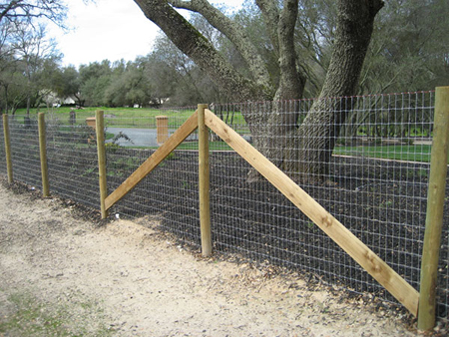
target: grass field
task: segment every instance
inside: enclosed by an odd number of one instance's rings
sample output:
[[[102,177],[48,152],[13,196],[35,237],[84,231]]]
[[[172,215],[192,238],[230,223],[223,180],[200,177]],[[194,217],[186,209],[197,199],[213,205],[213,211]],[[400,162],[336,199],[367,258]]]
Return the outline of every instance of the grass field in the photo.
[[[164,115],[168,117],[168,127],[174,129],[180,126],[194,113],[193,109],[175,109],[127,108],[87,107],[82,109],[75,110],[77,118],[76,123],[81,124],[86,123],[86,118],[95,116],[95,111],[100,110],[104,111],[106,127],[135,128],[156,128],[156,116]],[[363,156],[367,157],[407,161],[426,162],[430,162],[430,155],[431,145],[419,144],[421,145],[374,145],[352,146],[337,146],[332,153],[336,155]],[[47,112],[47,120],[57,120],[64,125],[69,125],[69,114],[72,108],[68,107],[59,107]],[[235,112],[233,120],[238,132],[243,133],[249,132],[244,126],[245,122],[243,117],[240,112]],[[225,142],[210,142],[210,150],[232,150]],[[187,142],[180,145],[179,149],[197,150],[198,146],[197,142]],[[19,109],[16,113],[20,122],[22,116],[26,115],[26,109]],[[35,116],[37,111],[36,109],[32,109],[30,114]],[[46,112],[46,109],[40,109],[40,112]]]
[[[370,146],[370,145],[351,147],[346,146],[336,147],[333,152],[333,155],[344,155],[358,157],[360,156],[373,158],[420,162],[430,162],[431,152],[431,146],[421,144],[419,145],[396,145]],[[224,151],[233,151],[225,142],[214,142],[210,142],[209,147],[211,151],[215,151],[219,150]],[[177,149],[190,150],[198,150],[198,142],[183,142]]]
[[[156,116],[168,116],[168,124],[170,128],[176,128],[183,124],[194,112],[194,109],[175,108],[171,109],[133,108],[119,108],[97,107],[87,107],[82,109],[76,109],[77,124],[81,124],[85,123],[86,118],[95,116],[95,112],[98,110],[104,111],[105,119],[105,123],[107,127],[136,128],[156,128]],[[68,107],[61,107],[48,110],[46,109],[40,109],[39,112],[46,112],[49,118],[56,118],[64,124],[69,124],[69,114],[72,108]],[[240,112],[235,112],[233,120],[234,124],[245,124],[243,117]],[[19,118],[26,115],[26,109],[18,109],[16,114]],[[30,113],[35,116],[38,109],[32,109]]]
[[[378,145],[374,146],[368,145],[351,147],[347,146],[336,147],[333,152],[334,155],[360,156],[385,159],[408,161],[425,162],[430,162],[431,152],[431,145],[419,144],[414,145]]]

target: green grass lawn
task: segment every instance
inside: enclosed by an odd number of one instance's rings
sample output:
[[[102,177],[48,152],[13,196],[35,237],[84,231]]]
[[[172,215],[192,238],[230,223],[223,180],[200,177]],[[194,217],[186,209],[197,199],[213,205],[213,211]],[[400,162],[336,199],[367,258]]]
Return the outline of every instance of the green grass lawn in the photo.
[[[86,118],[95,116],[97,110],[104,110],[106,127],[135,128],[156,128],[156,116],[164,115],[168,117],[168,125],[170,129],[175,129],[182,125],[195,111],[192,109],[158,109],[144,108],[140,109],[128,108],[88,107],[76,111],[77,120],[77,124],[86,124]],[[367,145],[363,146],[337,146],[332,153],[336,155],[361,156],[376,158],[410,161],[425,162],[430,162],[430,145]],[[72,108],[68,107],[59,107],[47,112],[46,121],[57,120],[64,125],[69,125],[69,113]],[[248,131],[245,125],[244,119],[240,112],[235,112],[233,119],[234,125],[239,133],[247,133]],[[231,150],[229,146],[223,142],[210,142],[210,150]],[[198,150],[198,146],[197,142],[185,142],[178,149]],[[19,109],[16,113],[20,122],[22,116],[26,116],[26,109]],[[36,115],[37,109],[31,109],[31,115]],[[46,112],[46,109],[40,109],[41,112]]]
[[[383,145],[371,146],[367,145],[365,146],[337,146],[332,153],[335,155],[342,155],[358,157],[365,157],[396,160],[422,162],[430,162],[431,154],[431,145]],[[232,151],[231,147],[222,141],[214,141],[209,143],[209,149],[212,151]],[[198,150],[198,141],[186,141],[179,145],[177,150]]]
[[[394,145],[360,146],[348,147],[350,146],[339,146],[334,149],[333,154],[336,155],[361,156],[376,158],[410,161],[425,162],[430,162],[431,152],[431,145],[420,145]]]
[[[221,141],[213,141],[209,142],[209,150],[212,151],[233,151],[231,147],[226,143]],[[179,145],[176,149],[177,150],[187,150],[198,151],[198,141],[185,141]],[[146,148],[153,149],[157,149],[160,147],[158,146],[154,147],[144,147]],[[134,146],[129,147],[132,148],[141,148],[143,147]]]
[[[361,156],[374,158],[422,162],[430,162],[431,154],[431,145],[386,145],[382,146],[361,146],[351,147],[341,146],[334,148],[333,155]],[[233,151],[225,142],[218,141],[220,142],[210,142],[209,147],[211,151],[221,150],[222,151]],[[184,142],[177,148],[183,150],[198,150],[198,142]]]
[[[209,142],[209,150],[214,151],[232,151],[232,148],[226,143],[222,141],[216,141],[212,142]],[[183,142],[183,143],[179,145],[177,149],[184,150],[198,150],[198,142],[196,141],[190,141],[188,142]]]
[[[361,156],[373,158],[387,159],[407,161],[426,162],[430,162],[431,152],[431,145],[385,145],[383,146],[359,146],[353,147],[339,146],[334,149],[333,153],[334,155]],[[209,142],[209,147],[211,151],[232,151],[229,145],[221,141]],[[176,149],[183,150],[198,150],[198,144],[197,140],[192,142],[184,142]]]
[[[105,125],[108,127],[133,128],[156,128],[156,116],[168,116],[168,128],[178,128],[194,113],[193,109],[175,109],[129,108],[88,107],[82,109],[76,110],[76,120],[77,124],[84,124],[87,117],[94,117],[97,110],[104,111],[105,119]],[[69,113],[72,108],[68,107],[53,108],[49,111],[41,108],[38,112],[47,112],[46,120],[56,119],[66,125],[69,125]],[[245,124],[243,117],[240,112],[235,112],[233,120],[233,124]],[[16,116],[20,118],[26,115],[26,109],[17,109]],[[32,109],[30,113],[35,116],[38,109]]]

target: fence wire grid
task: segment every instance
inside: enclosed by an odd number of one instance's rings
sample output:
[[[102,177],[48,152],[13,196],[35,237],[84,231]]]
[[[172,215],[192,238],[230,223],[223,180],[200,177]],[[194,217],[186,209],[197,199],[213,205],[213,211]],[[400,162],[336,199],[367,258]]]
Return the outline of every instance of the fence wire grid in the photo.
[[[434,92],[408,93],[327,99],[319,102],[308,100],[211,105],[212,111],[287,173],[308,193],[415,288],[419,291],[421,258],[425,226],[428,183],[433,129]],[[330,283],[337,283],[356,293],[369,292],[387,301],[396,302],[380,285],[314,224],[263,178],[254,173],[248,164],[225,143],[212,133],[210,137],[210,202],[214,249],[223,253],[240,255],[250,260],[278,265],[310,273]],[[158,220],[161,227],[196,247],[200,247],[198,186],[198,139],[195,133],[190,136],[111,210],[111,215]],[[56,113],[46,115],[47,149],[51,193],[99,209],[98,171],[95,132],[86,122],[87,115],[81,113],[67,116]],[[157,117],[153,114],[147,116],[131,113],[123,117],[105,111],[108,193],[112,192],[144,161],[158,148]],[[38,137],[36,116],[17,116],[9,118],[14,174],[15,179],[37,188],[41,186]],[[438,304],[437,317],[446,323],[449,305],[448,234],[449,210],[445,207],[437,296]],[[159,109],[156,114],[166,116],[168,137],[194,112],[195,106],[175,109]],[[332,109],[333,126],[323,129],[319,121]],[[6,175],[6,164],[0,166],[0,174]],[[5,150],[1,146],[0,156],[5,159]],[[3,143],[3,125],[0,136]]]

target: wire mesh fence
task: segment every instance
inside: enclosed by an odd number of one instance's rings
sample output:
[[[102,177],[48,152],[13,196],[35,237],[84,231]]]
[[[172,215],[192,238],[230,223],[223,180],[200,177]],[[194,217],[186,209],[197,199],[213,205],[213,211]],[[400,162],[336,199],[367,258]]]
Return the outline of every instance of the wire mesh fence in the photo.
[[[434,92],[422,92],[388,95],[327,99],[320,102],[310,101],[292,101],[275,104],[268,102],[245,104],[231,108],[244,113],[252,133],[246,136],[273,162],[284,169],[304,189],[414,287],[419,291],[421,258],[426,216],[426,205],[433,124]],[[331,240],[264,180],[248,185],[252,170],[240,159],[224,159],[223,154],[218,152],[211,155],[214,212],[221,215],[212,221],[223,250],[243,251],[258,260],[262,259],[314,273],[332,282],[340,282],[350,289],[358,292],[369,291],[386,300],[393,299],[377,283]],[[440,266],[438,315],[447,320],[448,299],[447,286],[448,227],[449,217],[446,208],[444,219],[444,228]],[[322,128],[324,118],[335,118],[331,130]],[[280,115],[269,118],[258,116],[260,112],[273,111]],[[228,116],[231,112],[224,106],[221,113]],[[306,171],[308,176],[297,174],[300,170]],[[326,115],[326,111],[333,111],[332,116]]]
[[[424,233],[433,126],[434,92],[421,92],[386,95],[277,102],[255,102],[239,104],[212,105],[210,109],[295,180],[307,192],[419,291],[421,257]],[[255,261],[274,264],[303,271],[331,283],[337,283],[354,292],[369,292],[387,301],[393,301],[392,297],[340,248],[281,194],[215,135],[210,134],[210,200],[214,250],[229,254],[238,254]],[[133,190],[113,207],[110,214],[159,220],[162,228],[173,233],[196,247],[200,247],[198,190],[198,138],[193,134]],[[94,129],[86,124],[89,117],[79,114],[75,122],[71,116],[47,115],[47,146],[51,192],[95,208],[99,208],[98,173]],[[105,111],[106,128],[107,180],[109,194],[118,186],[159,147],[158,117],[138,111],[131,116],[118,116]],[[10,118],[15,178],[33,186],[40,186],[39,152],[34,120]],[[446,322],[449,305],[448,235],[449,211],[445,208],[438,286],[438,317]],[[164,132],[168,137],[194,112],[193,107],[159,110],[157,114],[165,116]],[[0,173],[6,175],[5,165],[1,166]],[[0,154],[4,158],[4,148]]]
[[[46,127],[48,170],[50,181],[50,189],[53,194],[97,208],[99,195],[98,184],[98,164],[94,130],[82,122],[71,124],[61,116],[54,114],[46,114]],[[9,122],[14,179],[28,185],[33,189],[41,189],[42,184],[41,173],[37,116],[31,115],[29,116],[10,116]]]
[[[12,163],[14,168],[14,178],[27,184],[34,186],[40,186],[41,177],[39,147],[39,142],[36,116],[31,117],[27,117],[20,122],[15,118],[9,119],[10,136]]]
[[[98,184],[98,162],[95,135],[95,131],[92,127],[87,125],[83,119],[77,123],[73,121],[67,125],[64,121],[56,115],[51,115],[46,118],[47,130],[47,151],[50,186],[50,190],[54,193],[71,200],[79,202],[81,199],[83,204],[92,207],[98,208],[99,193]]]
[[[200,235],[199,227],[198,178],[198,138],[195,132],[175,151],[168,156],[149,176],[145,178],[111,210],[112,215],[142,217],[147,216],[151,219],[161,220],[161,227],[190,242],[198,247]],[[107,133],[115,134],[106,144],[107,162],[107,180],[109,192],[111,192],[116,188],[141,164],[158,149],[158,132],[155,127],[160,119],[165,120],[162,131],[163,137],[168,138],[196,109],[188,107],[160,111],[161,115],[168,116],[167,120],[160,116],[134,118],[133,122],[139,128],[131,129],[124,128],[122,122],[128,123],[128,118],[119,118],[106,114],[105,119]]]

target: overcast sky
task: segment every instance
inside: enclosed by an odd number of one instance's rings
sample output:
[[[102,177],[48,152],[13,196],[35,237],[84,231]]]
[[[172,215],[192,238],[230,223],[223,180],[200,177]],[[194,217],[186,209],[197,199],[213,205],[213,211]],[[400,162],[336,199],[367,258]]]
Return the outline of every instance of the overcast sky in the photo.
[[[107,59],[112,62],[120,59],[133,60],[140,55],[146,55],[151,52],[152,44],[158,33],[158,28],[145,17],[143,13],[133,0],[96,0],[96,3],[84,4],[82,0],[69,0],[68,23],[75,29],[64,35],[59,30],[53,27],[50,28],[50,35],[56,38],[60,52],[64,53],[63,66],[71,64],[77,66]],[[224,3],[237,9],[244,0],[218,1],[211,1],[211,3]]]

